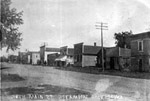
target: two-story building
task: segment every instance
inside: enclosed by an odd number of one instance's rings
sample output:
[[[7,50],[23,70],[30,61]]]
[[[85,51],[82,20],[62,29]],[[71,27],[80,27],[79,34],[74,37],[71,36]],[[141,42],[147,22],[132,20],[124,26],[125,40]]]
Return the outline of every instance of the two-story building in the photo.
[[[150,72],[150,32],[144,32],[146,33],[141,33],[133,35],[130,37],[131,43],[131,70],[134,71],[141,71],[139,72],[144,71]]]
[[[52,54],[57,53],[59,54],[60,53],[60,49],[58,48],[47,47],[44,45],[40,47],[40,58],[41,64],[44,64],[46,62],[47,64],[48,57],[47,59],[48,54]]]

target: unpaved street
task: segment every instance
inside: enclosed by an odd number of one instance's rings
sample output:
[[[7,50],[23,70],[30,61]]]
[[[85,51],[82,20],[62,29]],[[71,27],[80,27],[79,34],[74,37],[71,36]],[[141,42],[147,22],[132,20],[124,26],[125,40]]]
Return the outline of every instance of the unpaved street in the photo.
[[[128,78],[116,76],[100,75],[88,74],[84,73],[80,73],[68,71],[63,71],[56,69],[52,67],[44,66],[21,65],[19,64],[4,64],[8,66],[6,67],[11,67],[11,68],[3,70],[4,73],[9,74],[18,74],[22,77],[26,78],[26,80],[17,82],[2,82],[1,87],[1,89],[13,87],[22,87],[31,86],[35,87],[40,84],[49,84],[56,85],[64,87],[74,88],[76,89],[90,92],[92,95],[92,97],[84,100],[89,101],[101,101],[100,98],[102,97],[106,97],[111,99],[105,101],[150,101],[150,80],[138,79]],[[114,98],[117,97],[114,95],[117,95],[118,99]]]

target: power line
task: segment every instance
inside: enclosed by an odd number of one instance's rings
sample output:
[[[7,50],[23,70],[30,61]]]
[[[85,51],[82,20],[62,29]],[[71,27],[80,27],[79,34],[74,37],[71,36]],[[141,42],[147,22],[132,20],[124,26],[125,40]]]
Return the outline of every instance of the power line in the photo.
[[[107,23],[100,22],[96,22],[96,26],[95,24],[96,29],[100,29],[101,31],[101,44],[102,54],[101,52],[102,58],[102,67],[104,73],[104,56],[103,43],[103,30],[108,30],[108,28]]]

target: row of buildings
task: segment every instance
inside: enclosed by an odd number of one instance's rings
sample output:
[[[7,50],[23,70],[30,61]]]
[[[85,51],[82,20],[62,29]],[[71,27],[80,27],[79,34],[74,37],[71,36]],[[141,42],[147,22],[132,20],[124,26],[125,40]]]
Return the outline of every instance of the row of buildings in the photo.
[[[19,56],[18,54],[20,64],[21,63],[36,64],[42,64],[53,66],[58,66],[63,67],[73,65],[71,66],[89,67],[91,66],[96,68],[97,67],[101,68],[102,66],[102,47],[101,46],[97,46],[95,42],[94,45],[86,45],[83,43],[77,43],[76,45],[75,43],[73,48],[69,48],[68,46],[64,46],[59,48],[53,48],[45,46],[46,45],[41,46],[39,51],[37,52],[30,52],[32,51],[24,52],[19,52]],[[131,36],[130,35],[130,39],[131,49],[116,47],[105,47],[103,48],[104,50],[104,65],[105,69],[118,69],[122,70],[124,69],[128,69],[132,71],[150,71],[150,32],[146,32],[144,33],[135,34]]]

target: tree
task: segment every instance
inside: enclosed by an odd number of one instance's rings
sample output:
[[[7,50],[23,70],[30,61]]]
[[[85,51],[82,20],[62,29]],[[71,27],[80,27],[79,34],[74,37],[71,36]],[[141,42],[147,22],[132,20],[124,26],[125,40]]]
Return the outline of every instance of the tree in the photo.
[[[22,24],[23,24],[22,15],[23,12],[22,11],[20,12],[16,12],[18,11],[14,8],[10,8],[11,2],[11,0],[1,0],[1,6],[0,10],[1,12],[0,27],[1,41],[0,39],[1,44],[0,48],[3,49],[1,48],[7,47],[7,52],[10,49],[14,51],[15,50],[19,48],[17,47],[21,45],[20,43],[22,39],[21,36],[22,32],[21,34],[18,30],[19,28],[18,26]]]
[[[129,48],[130,48],[130,40],[129,36],[133,35],[132,34],[132,31],[128,31],[130,32],[127,31],[123,32],[115,33],[114,35],[115,41],[116,39],[115,43],[117,47],[126,48],[124,47]]]

